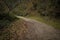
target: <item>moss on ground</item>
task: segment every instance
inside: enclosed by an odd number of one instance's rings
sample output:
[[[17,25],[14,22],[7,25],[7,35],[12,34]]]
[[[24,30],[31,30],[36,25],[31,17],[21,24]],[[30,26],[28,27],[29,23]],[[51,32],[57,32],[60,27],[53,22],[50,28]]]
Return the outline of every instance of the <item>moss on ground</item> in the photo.
[[[33,16],[29,16],[31,17],[27,17],[29,18],[37,20],[37,21],[45,23],[52,26],[57,29],[60,29],[60,21],[56,19],[55,20],[53,19],[46,19],[43,17]]]

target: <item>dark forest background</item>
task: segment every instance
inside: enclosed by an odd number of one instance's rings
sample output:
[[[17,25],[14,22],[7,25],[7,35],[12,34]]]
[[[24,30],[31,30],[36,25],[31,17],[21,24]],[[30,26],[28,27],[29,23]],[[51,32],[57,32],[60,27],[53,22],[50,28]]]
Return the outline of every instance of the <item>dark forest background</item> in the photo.
[[[45,19],[51,21],[51,20],[54,20],[52,22],[54,21],[54,22],[56,22],[57,24],[55,25],[53,22],[54,25],[56,26],[57,25],[59,26],[60,23],[57,23],[60,22],[59,20],[60,20],[60,0],[0,0],[0,26],[1,26],[0,28],[3,27],[3,24],[5,26],[5,24],[7,24],[17,18],[14,15],[18,15],[18,16],[25,16],[25,17],[36,17],[39,18],[38,20],[40,19],[39,17],[41,17],[44,18],[45,21]],[[7,22],[8,21],[8,22]],[[56,22],[57,21],[57,22]]]

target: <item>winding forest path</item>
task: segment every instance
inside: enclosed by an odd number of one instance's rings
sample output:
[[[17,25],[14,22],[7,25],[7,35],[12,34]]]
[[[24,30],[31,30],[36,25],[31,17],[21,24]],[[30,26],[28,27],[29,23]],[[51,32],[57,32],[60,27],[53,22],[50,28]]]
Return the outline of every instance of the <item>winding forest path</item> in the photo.
[[[26,36],[25,36],[27,40],[60,40],[60,31],[59,31],[53,27],[41,22],[36,21],[36,20],[23,17],[17,16],[15,16],[24,20],[25,20],[26,26],[28,27],[27,34]]]

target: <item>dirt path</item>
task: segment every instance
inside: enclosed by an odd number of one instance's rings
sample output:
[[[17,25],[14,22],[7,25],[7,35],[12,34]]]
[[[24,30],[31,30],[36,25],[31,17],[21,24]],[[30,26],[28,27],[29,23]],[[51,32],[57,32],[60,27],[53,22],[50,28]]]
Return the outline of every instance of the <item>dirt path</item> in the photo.
[[[26,31],[27,35],[25,36],[26,38],[26,40],[60,40],[60,31],[59,31],[51,26],[48,25],[41,22],[39,22],[35,20],[22,17],[18,16],[17,17],[25,20],[25,23],[28,28],[27,33]]]

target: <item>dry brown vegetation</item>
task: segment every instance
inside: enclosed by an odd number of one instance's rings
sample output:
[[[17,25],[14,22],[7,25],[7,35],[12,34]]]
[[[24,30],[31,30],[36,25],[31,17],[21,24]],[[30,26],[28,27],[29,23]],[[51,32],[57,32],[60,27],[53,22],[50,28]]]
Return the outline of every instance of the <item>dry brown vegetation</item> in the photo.
[[[55,29],[54,28],[47,25],[43,23],[40,23],[36,21],[33,20],[29,21],[31,20],[25,21],[28,19],[24,20],[20,19],[18,20],[17,20],[11,23],[8,27],[9,28],[7,28],[0,30],[0,40],[41,40],[39,39],[44,40],[51,40],[49,39],[53,40],[57,40],[55,39],[59,40],[60,35],[59,37],[59,31],[55,31],[57,30]]]
[[[18,37],[19,39],[23,39],[24,36],[25,34],[24,34],[25,30],[27,29],[26,26],[24,25],[24,22],[22,20],[18,20],[11,23],[11,24],[8,26],[8,28],[5,28],[0,30],[0,40],[18,40]],[[20,37],[20,38],[19,37]]]

